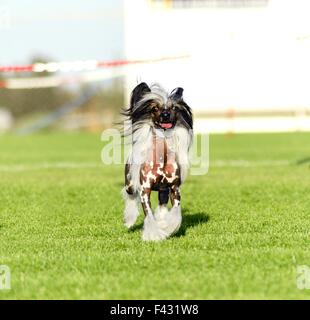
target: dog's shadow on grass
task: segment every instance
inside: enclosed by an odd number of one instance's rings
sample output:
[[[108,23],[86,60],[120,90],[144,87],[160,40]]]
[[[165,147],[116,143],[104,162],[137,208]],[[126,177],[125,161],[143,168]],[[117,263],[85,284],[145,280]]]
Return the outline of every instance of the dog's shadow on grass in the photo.
[[[182,223],[180,228],[176,234],[175,233],[174,237],[181,237],[186,235],[187,230],[196,226],[199,225],[207,223],[210,219],[209,215],[207,213],[203,212],[190,213],[188,209],[184,209],[182,215]]]
[[[176,234],[175,233],[174,237],[181,237],[186,235],[187,230],[196,226],[197,225],[203,224],[207,223],[210,219],[209,215],[204,212],[190,213],[188,209],[184,209],[182,213],[182,223],[180,228]],[[142,229],[143,227],[143,222],[140,223],[135,225],[131,228],[130,227],[129,232],[135,232]]]
[[[135,232],[142,229],[143,227],[143,222],[142,222],[138,224],[136,224],[129,229],[128,228],[128,232]]]
[[[308,164],[309,166],[310,169],[310,157],[307,157],[299,159],[296,161],[296,165],[299,165]]]

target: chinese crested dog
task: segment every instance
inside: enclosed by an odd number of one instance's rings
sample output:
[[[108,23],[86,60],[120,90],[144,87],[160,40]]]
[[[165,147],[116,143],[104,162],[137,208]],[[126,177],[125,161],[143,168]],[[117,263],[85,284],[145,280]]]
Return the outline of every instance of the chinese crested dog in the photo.
[[[191,145],[193,136],[193,124],[191,108],[183,101],[183,89],[178,87],[168,94],[158,85],[149,86],[143,82],[135,87],[131,95],[130,106],[123,113],[130,121],[131,125],[130,132],[125,134],[130,134],[132,139],[132,148],[125,167],[125,185],[123,192],[125,203],[124,215],[125,225],[129,228],[133,226],[139,214],[139,204],[142,204],[145,217],[142,235],[142,239],[148,241],[156,241],[165,239],[174,234],[179,230],[182,221],[180,201],[180,186],[184,182],[189,165],[189,149]],[[158,198],[159,204],[154,215],[152,210],[150,201],[151,191],[158,191]],[[167,208],[169,197],[172,205],[171,209]]]

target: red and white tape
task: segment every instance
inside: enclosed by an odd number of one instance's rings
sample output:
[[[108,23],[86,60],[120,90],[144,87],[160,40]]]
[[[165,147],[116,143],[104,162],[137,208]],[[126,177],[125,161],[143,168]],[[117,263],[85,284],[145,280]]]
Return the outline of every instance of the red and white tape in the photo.
[[[94,70],[98,68],[107,67],[112,67],[131,63],[135,63],[135,61],[126,61],[120,60],[114,61],[102,62],[95,60],[87,60],[83,61],[61,62],[36,63],[31,65],[4,66],[0,66],[0,72],[14,73],[37,72],[35,73],[47,72],[51,73],[60,71],[61,72],[79,71]]]
[[[114,72],[108,72],[108,70],[102,70],[95,72],[84,72],[80,74],[73,76],[52,76],[36,77],[16,78],[12,78],[5,80],[0,80],[0,88],[13,89],[28,89],[43,88],[56,87],[66,85],[84,83],[99,81],[103,80],[110,79],[123,75],[122,71]]]
[[[172,60],[189,57],[184,55],[185,56],[164,57],[156,59],[140,60],[115,60],[109,61],[87,60],[82,60],[67,62],[55,62],[41,63],[37,63],[30,65],[1,66],[0,67],[0,72],[12,73],[38,72],[62,72],[96,70],[94,69],[103,68],[116,67],[133,64],[148,63],[158,62],[168,60]]]
[[[111,78],[122,75],[122,71],[118,70],[118,72],[112,71],[114,68],[137,64],[146,64],[164,61],[181,59],[190,57],[187,54],[182,56],[164,57],[155,59],[141,60],[124,60],[102,61],[92,60],[65,62],[59,62],[37,63],[30,65],[6,66],[0,66],[0,72],[5,73],[26,73],[30,72],[39,73],[46,72],[50,73],[61,72],[79,72],[83,71],[85,72],[69,76],[59,75],[39,77],[8,78],[0,81],[0,88],[15,89],[26,89],[52,87],[55,87],[66,84],[90,82]],[[100,69],[99,71],[93,72],[93,71]]]

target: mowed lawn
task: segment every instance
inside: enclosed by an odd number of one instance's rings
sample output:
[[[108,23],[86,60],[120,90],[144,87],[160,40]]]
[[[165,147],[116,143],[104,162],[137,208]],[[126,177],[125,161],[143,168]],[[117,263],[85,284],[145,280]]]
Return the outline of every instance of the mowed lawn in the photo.
[[[208,174],[201,176],[189,176],[182,190],[183,224],[177,235],[161,243],[147,243],[141,241],[142,215],[138,219],[137,227],[130,231],[124,229],[122,216],[123,204],[120,194],[123,182],[123,166],[101,164],[100,155],[103,146],[99,134],[66,134],[56,133],[23,137],[0,136],[0,264],[9,266],[11,270],[11,290],[0,290],[0,299],[260,299],[310,299],[310,290],[299,290],[296,285],[297,265],[310,265],[310,134],[302,134],[210,135],[210,168]]]

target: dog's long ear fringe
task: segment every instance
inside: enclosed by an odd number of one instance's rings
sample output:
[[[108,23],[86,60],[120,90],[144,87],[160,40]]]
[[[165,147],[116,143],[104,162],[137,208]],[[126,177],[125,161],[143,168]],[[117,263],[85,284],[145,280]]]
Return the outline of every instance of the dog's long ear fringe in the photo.
[[[193,118],[191,109],[183,100],[182,103],[180,105],[183,107],[180,112],[181,117],[181,121],[185,127],[189,129],[193,129]]]
[[[130,106],[127,108],[122,108],[120,114],[124,116],[129,120],[132,120],[132,112],[134,107],[143,97],[146,93],[150,93],[152,91],[151,90],[148,85],[144,82],[143,82],[139,84],[138,84],[133,90],[131,94],[130,101]]]
[[[130,108],[128,108],[122,107],[120,110],[120,115],[125,117],[113,122],[113,126],[117,128],[120,132],[122,137],[128,136],[124,129],[124,122],[127,121],[131,121],[131,113]]]
[[[148,85],[144,82],[143,82],[136,86],[132,92],[130,100],[130,110],[132,110],[133,106],[142,99],[145,94],[151,92],[151,90]]]
[[[129,108],[125,109],[127,108],[121,108],[120,114],[128,118],[130,118],[131,114],[132,111],[130,107]]]

